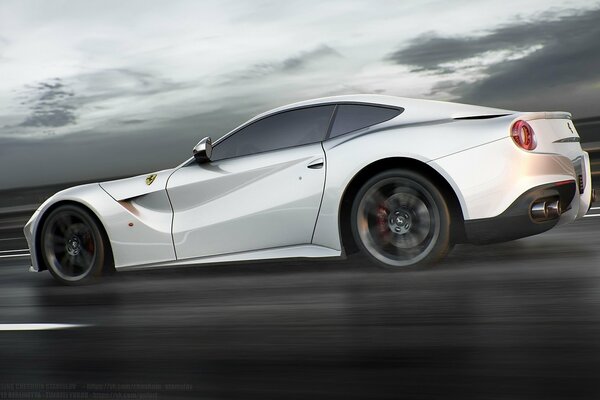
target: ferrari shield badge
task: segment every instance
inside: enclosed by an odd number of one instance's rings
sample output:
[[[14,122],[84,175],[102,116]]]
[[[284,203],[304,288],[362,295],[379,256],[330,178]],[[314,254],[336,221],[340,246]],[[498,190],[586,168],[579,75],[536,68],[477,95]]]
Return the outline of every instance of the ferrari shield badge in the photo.
[[[155,180],[157,176],[156,174],[152,174],[148,176],[147,176],[145,181],[147,185],[151,185]]]

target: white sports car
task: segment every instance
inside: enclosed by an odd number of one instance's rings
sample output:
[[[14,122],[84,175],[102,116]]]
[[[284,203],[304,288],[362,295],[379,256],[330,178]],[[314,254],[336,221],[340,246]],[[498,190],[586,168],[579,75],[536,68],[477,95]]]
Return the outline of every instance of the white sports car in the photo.
[[[358,252],[377,265],[396,270],[431,264],[443,258],[455,243],[490,243],[534,235],[584,216],[593,198],[588,154],[583,151],[569,112],[519,112],[460,104],[376,95],[349,95],[311,100],[280,107],[257,116],[215,141],[205,138],[194,149],[194,157],[175,168],[133,178],[84,185],[61,191],[42,204],[25,227],[34,271],[49,270],[56,279],[67,284],[83,283],[105,271],[295,257],[341,257]]]

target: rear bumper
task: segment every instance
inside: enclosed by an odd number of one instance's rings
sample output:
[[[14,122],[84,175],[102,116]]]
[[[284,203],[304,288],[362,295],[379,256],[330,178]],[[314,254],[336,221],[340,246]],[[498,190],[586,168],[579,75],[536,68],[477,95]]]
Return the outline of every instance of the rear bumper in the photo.
[[[542,233],[556,226],[560,222],[571,222],[569,221],[560,221],[564,219],[570,220],[574,219],[573,213],[569,213],[574,201],[578,199],[577,185],[575,180],[568,180],[538,186],[522,194],[502,213],[496,217],[470,220],[465,221],[466,242],[476,244],[482,244],[507,241]],[[559,197],[560,207],[564,212],[560,217],[542,221],[535,221],[531,215],[531,208],[534,202],[542,199]]]

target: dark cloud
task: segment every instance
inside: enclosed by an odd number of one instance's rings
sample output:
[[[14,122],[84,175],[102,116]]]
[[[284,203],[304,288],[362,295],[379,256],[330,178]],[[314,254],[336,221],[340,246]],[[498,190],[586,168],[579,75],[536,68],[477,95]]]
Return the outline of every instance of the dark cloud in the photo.
[[[25,119],[19,126],[22,127],[60,127],[76,123],[76,117],[73,111],[74,108],[69,106],[65,106],[61,108],[56,107],[49,109],[37,110]]]
[[[126,125],[135,125],[143,123],[147,121],[143,119],[124,119],[126,120],[121,120],[120,123]]]
[[[18,125],[20,127],[50,127],[54,128],[74,124],[78,121],[75,113],[76,107],[72,104],[70,100],[74,95],[73,91],[69,90],[59,77],[50,81],[41,82],[33,86],[28,86],[28,99],[21,103],[27,105],[30,112],[23,122]]]
[[[520,21],[516,24],[506,25],[487,32],[480,36],[470,37],[442,37],[432,32],[426,33],[414,39],[409,46],[389,54],[388,59],[396,63],[415,67],[415,71],[454,72],[453,68],[442,64],[459,61],[482,55],[487,52],[503,50],[513,52],[524,50],[534,45],[552,46],[559,45],[571,36],[576,35],[585,35],[589,27],[598,27],[598,10],[588,13],[581,13],[560,17],[556,17],[552,20],[543,19]]]
[[[56,78],[31,85],[27,85],[16,97],[21,105],[28,109],[28,114],[21,123],[2,127],[7,129],[22,128],[57,128],[77,124],[79,115],[83,112],[82,108],[88,106],[98,109],[108,109],[100,103],[114,99],[121,99],[150,96],[187,88],[190,84],[182,84],[158,77],[149,73],[123,68],[102,70],[70,77],[66,79]],[[125,125],[138,124],[145,121],[135,118],[120,121]],[[76,95],[72,87],[76,87],[81,91]]]
[[[568,108],[581,115],[599,114],[596,103],[600,100],[597,86],[600,79],[600,8],[591,11],[529,20],[521,20],[515,24],[502,26],[476,37],[441,37],[431,33],[414,39],[408,46],[391,54],[388,59],[395,63],[412,66],[415,71],[422,71],[441,76],[450,72],[470,72],[462,67],[451,67],[448,63],[464,61],[491,52],[504,51],[508,54],[514,54],[535,46],[539,48],[521,58],[508,59],[489,65],[483,65],[483,78],[471,83],[460,80],[444,80],[434,87],[434,93],[445,92],[458,97],[463,101],[510,107],[538,108],[542,106]]]
[[[101,102],[112,99],[120,99],[139,96],[144,97],[171,92],[195,86],[198,82],[193,82],[181,83],[170,80],[151,73],[131,69],[121,68],[105,69],[79,75],[71,78],[74,83],[82,87],[82,93],[78,94],[77,99],[77,104],[84,105]]]
[[[253,65],[247,69],[238,73],[232,75],[228,81],[238,81],[249,80],[266,77],[274,74],[283,73],[291,73],[299,71],[307,67],[310,63],[332,57],[335,58],[341,57],[339,52],[327,45],[322,45],[309,51],[302,52],[294,56],[278,61],[259,63]]]
[[[473,38],[447,38],[438,36],[434,33],[430,32],[415,38],[408,47],[401,49],[389,55],[387,59],[397,63],[412,66],[412,72],[429,71],[439,74],[455,72],[455,68],[444,64],[468,59],[495,50],[507,50],[513,52],[526,49],[546,39],[542,31],[535,35],[531,35],[529,31],[535,30],[536,27],[528,26],[519,26],[517,30],[512,27],[506,27],[485,36]]]
[[[341,57],[341,55],[334,49],[326,45],[322,45],[310,51],[303,52],[296,56],[287,58],[281,62],[279,66],[282,71],[292,71],[300,69],[304,67],[309,63],[316,60],[328,57]]]

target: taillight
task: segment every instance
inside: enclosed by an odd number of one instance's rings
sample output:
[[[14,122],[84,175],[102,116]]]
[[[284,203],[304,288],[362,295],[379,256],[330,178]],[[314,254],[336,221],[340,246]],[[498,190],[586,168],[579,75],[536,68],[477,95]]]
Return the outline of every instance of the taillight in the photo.
[[[522,148],[526,150],[532,150],[536,148],[537,144],[536,137],[534,132],[532,128],[527,122],[522,120],[519,120],[514,123],[512,127],[511,134],[512,138],[517,145]]]

